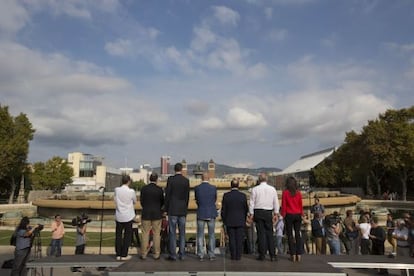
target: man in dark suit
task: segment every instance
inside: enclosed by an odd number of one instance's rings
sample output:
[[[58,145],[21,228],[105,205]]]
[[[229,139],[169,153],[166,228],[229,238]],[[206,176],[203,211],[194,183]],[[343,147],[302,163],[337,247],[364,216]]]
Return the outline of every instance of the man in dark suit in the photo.
[[[246,195],[238,190],[239,182],[236,178],[231,181],[231,191],[224,194],[222,202],[221,215],[229,240],[230,254],[232,260],[240,260],[243,248],[244,231],[246,224],[246,218],[248,211],[247,199]]]
[[[167,260],[174,261],[177,259],[176,246],[176,228],[178,224],[179,236],[179,246],[178,259],[183,260],[185,253],[185,231],[186,217],[188,209],[190,187],[189,180],[182,175],[182,163],[176,163],[174,169],[176,174],[168,178],[165,193],[165,209],[168,215],[169,235],[169,255]]]
[[[215,260],[215,220],[217,216],[216,199],[217,201],[217,188],[208,182],[209,178],[208,173],[204,172],[202,175],[202,183],[194,188],[195,195],[195,199],[198,207],[197,210],[197,251],[200,261],[203,261],[205,253],[205,246],[204,242],[205,238],[204,232],[205,224],[207,224],[208,228],[208,236],[209,240],[208,249],[208,256],[211,261]]]
[[[141,259],[146,259],[147,254],[149,250],[149,234],[152,228],[153,233],[154,259],[158,260],[160,257],[160,236],[162,217],[162,208],[164,204],[164,196],[162,188],[157,185],[158,175],[154,172],[149,176],[150,183],[142,188],[140,194],[140,201],[142,208],[142,213],[141,217],[142,221],[142,234],[141,255]]]

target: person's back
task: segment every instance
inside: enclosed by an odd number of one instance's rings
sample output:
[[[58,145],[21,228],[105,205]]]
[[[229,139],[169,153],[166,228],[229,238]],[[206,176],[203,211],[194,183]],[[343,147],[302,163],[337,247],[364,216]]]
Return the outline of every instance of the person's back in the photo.
[[[165,192],[165,206],[168,216],[184,216],[187,214],[188,208],[189,195],[190,189],[189,180],[180,173],[169,177],[167,181],[167,186]]]
[[[217,191],[216,187],[208,183],[209,177],[207,172],[204,172],[202,176],[202,183],[195,188],[195,198],[197,205],[197,253],[200,259],[203,260],[205,252],[204,237],[204,230],[206,223],[208,228],[208,234],[209,240],[208,253],[210,260],[213,260],[215,257],[214,249],[215,251],[215,219],[217,216],[216,200],[217,198]]]
[[[195,194],[195,198],[197,205],[197,219],[205,219],[216,218],[217,214],[216,204],[217,194],[217,188],[207,182],[203,182],[194,189]]]
[[[132,240],[132,225],[135,218],[135,204],[137,200],[136,195],[134,190],[129,187],[131,182],[131,178],[127,175],[122,175],[122,186],[115,188],[114,195],[114,199],[116,207],[115,215],[116,229],[115,248],[117,260],[128,260],[132,257],[128,255],[128,250]]]
[[[162,188],[157,185],[158,174],[154,172],[150,176],[150,183],[141,189],[141,195],[140,200],[142,208],[142,230],[141,259],[146,259],[147,255],[151,248],[151,240],[150,236],[152,236],[153,253],[153,258],[156,260],[160,259],[161,249],[160,245],[161,241],[161,237],[160,235],[163,212],[162,208],[164,203],[164,197]],[[152,235],[149,233],[153,233]]]
[[[136,202],[136,198],[135,191],[127,186],[123,185],[115,188],[114,192],[114,196],[116,207],[116,212],[115,216],[117,221],[120,222],[125,222],[133,220],[135,216],[134,206]]]
[[[229,244],[230,256],[232,260],[240,260],[243,250],[244,232],[246,224],[246,218],[248,211],[247,199],[246,195],[238,190],[239,182],[236,178],[231,181],[231,186],[232,190],[224,194],[222,201],[221,215],[226,231],[229,240]]]
[[[176,163],[174,167],[176,174],[168,178],[165,193],[165,210],[168,214],[169,234],[169,255],[167,260],[174,261],[177,259],[176,246],[176,229],[178,224],[179,236],[179,248],[178,257],[182,260],[185,254],[185,231],[186,217],[188,210],[188,206],[190,187],[189,180],[182,175],[182,163]]]
[[[226,226],[239,227],[245,226],[246,222],[246,218],[248,211],[247,198],[245,194],[236,189],[228,192],[223,195],[221,215],[223,220],[223,222]]]
[[[141,188],[140,195],[140,200],[142,208],[142,220],[151,220],[162,219],[162,208],[164,204],[164,196],[162,188],[158,186],[153,182]]]

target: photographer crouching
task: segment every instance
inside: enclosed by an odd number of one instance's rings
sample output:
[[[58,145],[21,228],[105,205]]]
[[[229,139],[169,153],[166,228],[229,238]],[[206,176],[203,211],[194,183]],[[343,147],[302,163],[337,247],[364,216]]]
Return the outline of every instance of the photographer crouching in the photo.
[[[27,269],[26,264],[30,255],[32,244],[33,238],[36,231],[40,231],[43,229],[43,225],[37,225],[32,228],[29,224],[30,222],[28,217],[23,217],[15,231],[16,233],[16,245],[14,255],[14,260],[13,267],[11,272],[11,276],[27,276]]]
[[[72,220],[72,226],[76,226],[76,242],[75,255],[83,255],[85,251],[86,241],[86,237],[87,223],[91,222],[91,221],[86,214],[82,214],[80,217],[78,216]],[[80,272],[80,267],[72,267],[71,270],[73,272]]]

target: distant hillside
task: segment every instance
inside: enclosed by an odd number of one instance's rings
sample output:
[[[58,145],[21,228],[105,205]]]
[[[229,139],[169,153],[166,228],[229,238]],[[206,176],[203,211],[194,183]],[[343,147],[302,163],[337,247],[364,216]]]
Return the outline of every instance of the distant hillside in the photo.
[[[228,165],[220,164],[216,164],[216,176],[220,177],[226,174],[231,174],[240,173],[245,174],[256,175],[260,173],[261,172],[268,172],[266,173],[282,171],[278,168],[268,168],[264,167],[260,168],[241,168],[233,167]],[[192,175],[192,173],[197,164],[187,164],[189,175]],[[200,162],[200,165],[203,170],[207,170],[208,166],[208,162]],[[157,167],[152,169],[156,172],[160,174],[160,167]],[[173,166],[170,166],[170,171],[172,174],[174,170]]]

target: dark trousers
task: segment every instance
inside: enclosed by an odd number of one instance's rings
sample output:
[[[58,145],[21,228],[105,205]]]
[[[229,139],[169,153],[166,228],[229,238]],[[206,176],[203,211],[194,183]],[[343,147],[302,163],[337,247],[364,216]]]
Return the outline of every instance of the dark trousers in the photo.
[[[302,220],[301,215],[302,214],[286,214],[285,219],[285,224],[289,247],[289,254],[292,255],[302,255],[303,253],[303,243],[300,229]],[[293,229],[295,233],[295,240],[293,237]]]
[[[28,273],[26,265],[28,259],[30,254],[31,249],[30,247],[28,248],[17,250],[15,250],[13,267],[11,272],[11,276],[26,276]]]
[[[226,227],[229,240],[229,246],[231,258],[233,260],[240,260],[243,251],[244,231],[245,226],[235,227],[230,227],[228,226]]]
[[[256,227],[258,242],[258,250],[260,258],[264,258],[267,251],[271,257],[275,256],[275,251],[273,233],[272,210],[254,209],[254,220]]]
[[[116,221],[116,232],[115,247],[116,255],[122,257],[126,257],[128,254],[128,250],[132,240],[132,225],[133,221],[125,222],[120,222]]]
[[[82,245],[77,245],[75,249],[75,255],[80,255],[84,254],[85,248],[85,244],[80,244]]]
[[[362,237],[360,242],[361,254],[364,255],[369,255],[370,253],[370,240],[368,239],[362,239]]]

